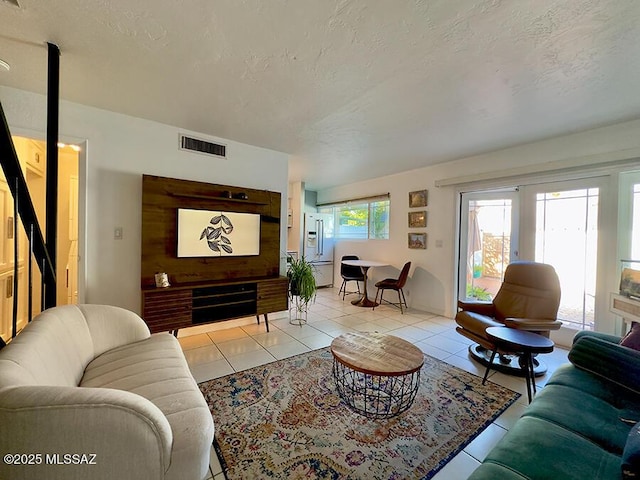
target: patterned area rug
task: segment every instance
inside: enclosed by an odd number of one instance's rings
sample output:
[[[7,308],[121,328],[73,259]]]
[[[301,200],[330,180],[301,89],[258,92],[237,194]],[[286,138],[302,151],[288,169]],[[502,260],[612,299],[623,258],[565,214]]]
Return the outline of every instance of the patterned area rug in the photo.
[[[426,355],[418,393],[412,408],[394,418],[381,420],[369,419],[351,411],[337,394],[332,375],[332,356],[329,348],[325,348],[201,383],[200,387],[210,407],[215,424],[215,447],[228,480],[273,478],[288,479],[429,479],[519,397],[517,393],[489,382],[483,387],[481,378]]]

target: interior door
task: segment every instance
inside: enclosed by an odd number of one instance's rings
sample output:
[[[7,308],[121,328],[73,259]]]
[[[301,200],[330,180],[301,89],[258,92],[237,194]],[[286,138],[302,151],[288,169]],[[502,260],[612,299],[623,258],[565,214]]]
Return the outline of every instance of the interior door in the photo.
[[[458,299],[491,300],[498,290],[502,282],[504,271],[507,265],[519,257],[518,244],[518,223],[519,212],[518,191],[514,189],[497,191],[471,192],[461,194],[459,267],[458,278]]]

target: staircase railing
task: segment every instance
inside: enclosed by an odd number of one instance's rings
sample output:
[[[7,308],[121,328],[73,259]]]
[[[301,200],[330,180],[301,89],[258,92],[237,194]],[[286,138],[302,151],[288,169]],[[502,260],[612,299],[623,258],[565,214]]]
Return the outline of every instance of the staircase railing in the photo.
[[[56,277],[55,262],[57,227],[58,137],[59,95],[59,48],[55,45],[48,42],[47,144],[46,212],[47,230],[47,238],[46,242],[38,221],[25,177],[18,158],[1,102],[0,103],[0,162],[9,188],[14,200],[13,230],[14,252],[12,327],[12,339],[17,335],[17,328],[19,297],[19,251],[18,232],[20,219],[28,238],[28,267],[27,271],[28,293],[28,305],[27,320],[31,320],[33,316],[33,258],[41,273],[41,305],[43,310],[56,305]],[[0,337],[0,349],[6,345],[5,341]]]
[[[19,300],[18,277],[19,262],[18,241],[18,229],[20,225],[20,219],[28,239],[29,261],[27,274],[29,287],[28,294],[28,319],[32,319],[32,262],[34,258],[41,273],[42,283],[42,303],[43,309],[51,306],[47,300],[47,292],[56,289],[56,278],[55,269],[45,242],[23,172],[19,162],[1,102],[0,103],[0,162],[9,188],[14,199],[13,233],[14,243],[13,303],[12,338],[17,334],[18,304]]]

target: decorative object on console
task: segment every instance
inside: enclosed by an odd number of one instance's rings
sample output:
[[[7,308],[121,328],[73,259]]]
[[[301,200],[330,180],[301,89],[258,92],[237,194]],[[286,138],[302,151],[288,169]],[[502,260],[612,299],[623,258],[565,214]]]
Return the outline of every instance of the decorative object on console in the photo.
[[[628,260],[622,260],[622,270],[620,284],[620,294],[629,297],[633,297],[640,298],[640,261]]]
[[[189,257],[207,257],[260,255],[260,215],[256,214],[187,209],[178,209],[178,230],[177,253],[178,258]]]
[[[409,193],[409,208],[422,207],[427,207],[427,198],[428,192],[425,188],[425,190],[413,191]]]
[[[170,286],[170,284],[167,273],[157,273],[155,276],[155,281],[156,287],[163,288],[171,287]]]
[[[426,249],[426,233],[408,233],[408,248],[413,249]]]
[[[426,227],[427,217],[427,212],[423,210],[423,211],[408,212],[408,224],[409,228],[422,228]]]

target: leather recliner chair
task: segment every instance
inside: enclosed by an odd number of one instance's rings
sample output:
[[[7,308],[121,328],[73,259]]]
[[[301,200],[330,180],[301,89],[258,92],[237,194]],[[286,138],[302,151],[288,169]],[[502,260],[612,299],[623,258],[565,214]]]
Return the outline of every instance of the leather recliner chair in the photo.
[[[550,331],[558,329],[563,325],[557,318],[561,294],[559,280],[555,271],[551,265],[533,262],[519,261],[508,265],[504,275],[503,283],[492,302],[468,301],[458,301],[459,311],[454,319],[458,325],[456,331],[477,343],[469,348],[470,354],[483,365],[488,365],[490,353],[497,348],[485,332],[488,327],[507,327],[530,331],[549,337]],[[494,369],[513,374],[521,374],[518,358],[513,359],[501,354],[499,361],[492,366]],[[533,362],[538,364],[534,370],[535,375],[542,375],[547,368],[537,362]]]

